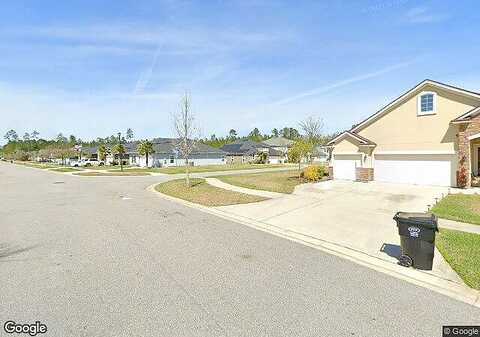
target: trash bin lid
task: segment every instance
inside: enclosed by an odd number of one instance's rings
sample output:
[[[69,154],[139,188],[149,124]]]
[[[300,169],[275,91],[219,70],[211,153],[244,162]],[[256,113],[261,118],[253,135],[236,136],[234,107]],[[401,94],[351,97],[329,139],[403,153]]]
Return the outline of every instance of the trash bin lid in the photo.
[[[397,212],[395,216],[394,215],[394,220],[409,224],[421,226],[425,228],[433,229],[437,230],[438,226],[437,227],[438,222],[437,217],[433,214],[429,212],[422,213],[420,212]]]

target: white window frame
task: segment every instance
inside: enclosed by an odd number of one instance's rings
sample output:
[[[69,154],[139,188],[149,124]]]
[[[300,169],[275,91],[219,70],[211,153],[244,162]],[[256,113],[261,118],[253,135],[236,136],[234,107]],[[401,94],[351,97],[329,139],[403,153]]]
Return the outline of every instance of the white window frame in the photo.
[[[417,104],[417,116],[420,116],[433,115],[437,113],[437,95],[435,92],[425,91],[423,92],[422,92],[418,95]],[[422,112],[421,107],[421,101],[423,96],[425,96],[426,95],[432,95],[433,99],[433,110],[431,111]]]

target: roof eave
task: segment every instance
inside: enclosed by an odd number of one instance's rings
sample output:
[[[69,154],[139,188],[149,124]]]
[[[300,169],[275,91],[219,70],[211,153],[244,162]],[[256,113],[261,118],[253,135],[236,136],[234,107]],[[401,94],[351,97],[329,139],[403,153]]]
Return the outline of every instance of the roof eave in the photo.
[[[415,92],[425,85],[430,85],[442,88],[446,90],[452,91],[465,96],[472,97],[480,100],[480,94],[446,84],[428,79],[426,79],[418,84],[414,87],[398,97],[394,100],[383,107],[375,113],[355,126],[355,127],[349,130],[351,132],[355,132],[372,122],[381,117],[384,113],[397,104],[402,102]]]

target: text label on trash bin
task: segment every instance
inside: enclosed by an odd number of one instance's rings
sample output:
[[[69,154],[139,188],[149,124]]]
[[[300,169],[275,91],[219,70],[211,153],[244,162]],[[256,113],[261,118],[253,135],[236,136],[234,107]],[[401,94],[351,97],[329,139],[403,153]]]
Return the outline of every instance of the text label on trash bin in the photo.
[[[411,237],[419,237],[420,229],[417,227],[410,226],[409,228],[408,226],[408,230],[409,232]]]

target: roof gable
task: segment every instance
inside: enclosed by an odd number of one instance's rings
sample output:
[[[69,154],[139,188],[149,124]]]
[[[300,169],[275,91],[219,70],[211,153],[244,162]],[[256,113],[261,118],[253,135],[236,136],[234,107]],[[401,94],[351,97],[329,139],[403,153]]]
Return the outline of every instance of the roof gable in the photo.
[[[456,87],[432,80],[426,79],[385,106],[369,117],[353,127],[350,131],[354,133],[359,131],[377,120],[391,111],[396,107],[403,103],[410,98],[423,90],[426,86],[430,86],[461,95],[476,99],[480,103],[480,93],[470,91]]]
[[[289,146],[293,144],[294,143],[292,140],[282,137],[273,137],[262,142],[265,144],[271,146]]]
[[[327,145],[332,145],[343,139],[347,137],[356,140],[359,144],[361,146],[375,146],[376,144],[368,139],[350,131],[344,131],[344,132],[340,134],[329,142],[328,141]]]

